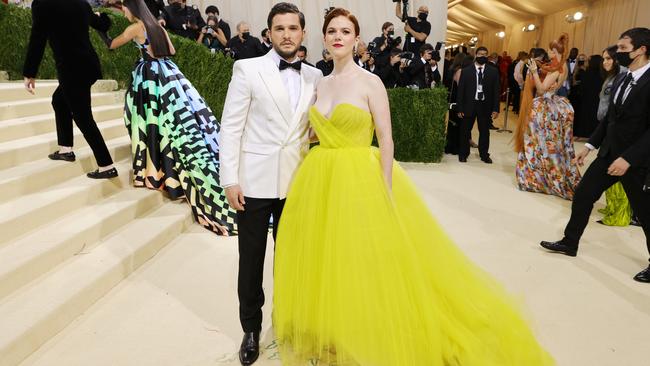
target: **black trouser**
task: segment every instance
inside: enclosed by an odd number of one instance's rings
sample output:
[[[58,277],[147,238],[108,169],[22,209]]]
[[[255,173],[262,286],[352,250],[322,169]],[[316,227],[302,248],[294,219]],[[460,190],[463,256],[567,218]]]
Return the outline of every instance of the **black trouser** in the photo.
[[[67,83],[63,84],[59,84],[52,97],[52,104],[55,114],[58,142],[59,146],[73,147],[73,119],[92,150],[98,165],[102,167],[113,164],[109,151],[93,117],[91,106],[91,89],[92,83]]]
[[[470,145],[471,133],[475,120],[478,120],[479,136],[479,153],[481,158],[484,159],[490,156],[489,151],[490,139],[491,111],[489,104],[485,101],[477,101],[476,104],[475,113],[466,116],[462,119],[459,137],[459,158],[467,158],[470,154]]]
[[[238,240],[239,244],[239,259],[238,292],[240,307],[240,321],[244,332],[255,332],[261,330],[262,322],[262,307],[265,301],[262,285],[268,230],[271,217],[273,217],[273,238],[276,239],[278,224],[286,200],[276,199],[258,199],[245,197],[245,211],[238,211],[237,215],[239,234]]]
[[[626,193],[631,206],[641,223],[646,237],[646,243],[650,253],[650,194],[643,192],[643,184],[646,174],[646,168],[630,168],[624,176],[618,177],[607,174],[607,170],[611,164],[611,160],[598,157],[586,171],[576,190],[573,200],[571,218],[565,229],[563,242],[568,245],[577,247],[588,222],[594,204],[608,188],[620,181]]]
[[[516,85],[510,88],[511,92],[510,99],[512,102],[513,107],[513,111],[518,113],[520,108],[521,89],[520,89],[518,85]]]

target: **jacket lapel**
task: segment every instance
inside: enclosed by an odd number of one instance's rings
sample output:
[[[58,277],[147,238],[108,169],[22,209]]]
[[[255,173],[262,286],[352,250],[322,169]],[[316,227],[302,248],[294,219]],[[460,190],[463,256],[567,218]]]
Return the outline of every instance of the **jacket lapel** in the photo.
[[[264,69],[259,71],[260,77],[269,93],[273,99],[279,111],[282,115],[286,123],[290,125],[293,118],[293,113],[288,93],[284,84],[281,78],[279,70],[273,60],[270,56],[266,56],[266,64]]]
[[[634,97],[644,86],[646,84],[650,81],[650,70],[647,70],[642,76],[632,87],[628,96],[623,104],[623,106],[627,106],[627,105],[630,101],[634,100]]]
[[[309,104],[313,96],[315,86],[314,85],[314,81],[310,74],[304,69],[301,73],[301,90],[298,104],[296,112],[293,117],[289,130],[289,135],[300,125],[300,121],[302,117],[303,113],[309,106]]]

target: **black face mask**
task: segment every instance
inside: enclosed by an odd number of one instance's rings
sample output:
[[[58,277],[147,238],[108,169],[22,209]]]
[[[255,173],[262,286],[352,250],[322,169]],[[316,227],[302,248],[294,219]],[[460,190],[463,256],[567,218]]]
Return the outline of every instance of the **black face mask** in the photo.
[[[389,37],[393,37],[395,33],[394,30],[390,30],[392,31],[388,31],[387,34]]]
[[[243,35],[242,36],[244,40],[246,40],[250,38],[250,32],[245,32],[241,34]]]
[[[486,56],[482,56],[480,57],[476,57],[475,61],[480,65],[484,65],[488,62],[488,58]]]
[[[182,4],[180,3],[175,3],[170,6],[176,11],[180,11],[182,8]]]
[[[630,55],[631,52],[617,52],[616,55],[616,59],[619,64],[620,65],[624,67],[629,67],[633,61],[633,60]]]
[[[427,20],[428,16],[428,14],[426,13],[419,13],[418,16],[419,19],[423,21]]]

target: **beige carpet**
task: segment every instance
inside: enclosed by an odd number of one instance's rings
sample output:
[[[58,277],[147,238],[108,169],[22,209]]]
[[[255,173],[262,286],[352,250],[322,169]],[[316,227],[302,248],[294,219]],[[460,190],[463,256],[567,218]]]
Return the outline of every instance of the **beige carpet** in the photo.
[[[630,278],[648,264],[642,230],[636,227],[614,228],[596,224],[599,214],[593,215],[577,259],[547,253],[538,246],[538,241],[559,239],[570,212],[570,202],[546,195],[518,192],[514,182],[514,156],[508,144],[511,135],[492,132],[492,151],[495,164],[490,166],[481,163],[474,150],[468,164],[460,165],[455,157],[447,156],[441,164],[402,164],[421,190],[422,196],[434,214],[468,256],[502,282],[523,304],[540,340],[563,366],[621,366],[648,365],[648,344],[650,337],[650,285],[636,283]],[[24,365],[112,365],[131,366],[160,365],[237,365],[236,356],[241,334],[237,318],[236,283],[237,257],[236,238],[220,238],[197,227],[182,235],[148,263],[88,310],[85,314],[26,361]],[[279,365],[269,321],[271,307],[265,306],[265,341],[263,353],[257,365]],[[268,300],[272,295],[271,260],[267,260],[266,286]]]

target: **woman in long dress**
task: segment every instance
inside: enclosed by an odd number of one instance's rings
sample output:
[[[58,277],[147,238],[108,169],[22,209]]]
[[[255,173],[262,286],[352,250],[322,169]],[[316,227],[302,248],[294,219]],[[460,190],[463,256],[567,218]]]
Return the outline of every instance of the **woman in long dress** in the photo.
[[[103,37],[109,48],[114,49],[133,41],[142,54],[132,74],[132,81],[126,94],[124,120],[132,140],[133,170],[133,184],[137,187],[144,187],[167,192],[172,199],[185,198],[190,205],[195,219],[199,224],[216,233],[224,235],[236,232],[235,211],[229,208],[223,189],[219,184],[218,134],[219,124],[208,106],[189,81],[168,57],[175,54],[174,48],[165,30],[159,25],[142,0],[123,0],[124,15],[133,23],[120,35],[113,40],[104,33]]]
[[[564,33],[559,40],[551,42],[549,54],[550,62],[538,66],[539,60],[531,59],[528,65],[529,71],[522,94],[522,98],[518,123],[514,136],[515,150],[518,154],[516,169],[516,178],[519,190],[555,195],[565,199],[571,200],[581,176],[577,166],[573,161],[575,154],[573,143],[573,130],[574,110],[566,97],[557,96],[557,91],[566,79],[567,75],[566,58],[565,53],[568,47],[568,36]]]
[[[325,45],[334,58],[335,70],[317,86],[317,102],[309,111],[311,124],[321,144],[312,149],[297,172],[289,192],[279,227],[276,248],[273,326],[280,345],[283,365],[303,365],[307,363],[324,365],[405,366],[524,366],[554,365],[554,361],[540,345],[513,302],[497,282],[467,259],[440,228],[404,171],[394,162],[389,102],[382,80],[355,65],[352,55],[360,31],[356,18],[346,10],[337,8],[326,17],[323,30]],[[380,148],[370,147],[375,130]]]
[[[605,192],[607,206],[603,209],[599,210],[604,216],[599,222],[608,226],[623,226],[634,225],[639,226],[638,220],[634,217],[632,209],[626,194],[621,183],[619,181]],[[611,46],[604,50],[603,55],[603,68],[605,80],[600,93],[600,101],[597,114],[597,120],[602,121],[606,116],[609,109],[613,84],[616,77],[622,70],[616,59],[617,46]]]

